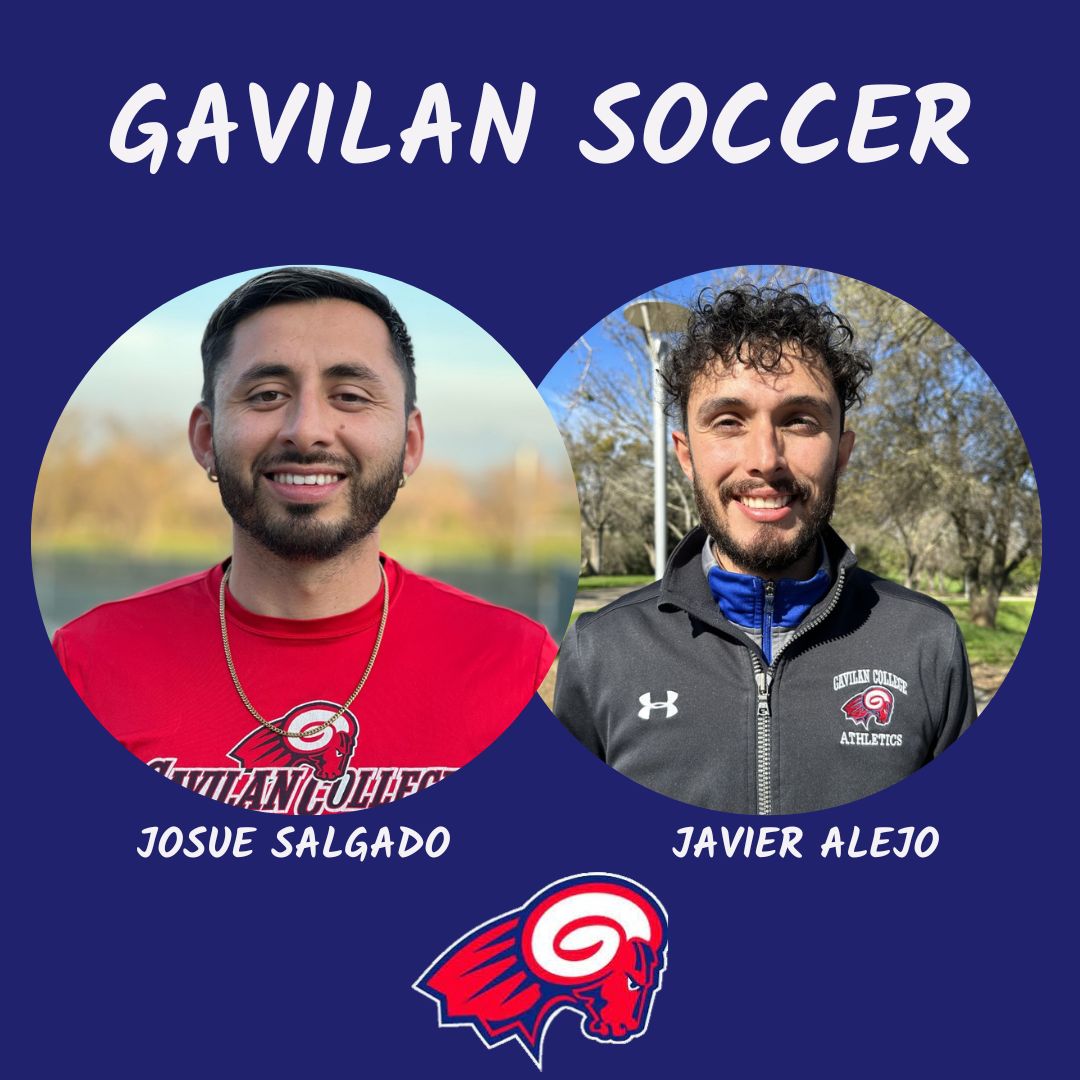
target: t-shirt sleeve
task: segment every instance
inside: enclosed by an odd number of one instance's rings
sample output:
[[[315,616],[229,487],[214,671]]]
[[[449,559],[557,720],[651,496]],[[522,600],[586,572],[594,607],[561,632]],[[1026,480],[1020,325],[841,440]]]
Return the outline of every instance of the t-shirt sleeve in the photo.
[[[83,697],[84,689],[77,665],[70,654],[68,646],[68,639],[63,628],[56,631],[52,640],[53,649],[63,670],[77,692]]]
[[[556,716],[573,736],[587,748],[603,760],[605,753],[589,698],[587,677],[580,660],[580,643],[577,625],[568,631],[559,654],[554,701],[554,711]]]
[[[938,736],[933,748],[933,757],[936,757],[970,727],[976,716],[976,704],[970,667],[960,627],[954,623],[952,653],[943,684],[942,718]]]

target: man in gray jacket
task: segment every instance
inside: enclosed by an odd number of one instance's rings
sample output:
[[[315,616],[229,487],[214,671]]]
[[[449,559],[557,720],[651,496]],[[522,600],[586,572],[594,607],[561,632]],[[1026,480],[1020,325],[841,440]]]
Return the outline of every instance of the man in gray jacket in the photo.
[[[701,526],[688,533],[672,555],[662,579],[578,620],[561,647],[555,699],[555,714],[581,742],[618,771],[663,794],[707,808],[742,813],[781,814],[823,809],[867,796],[909,775],[948,747],[976,716],[970,672],[960,631],[947,607],[860,569],[851,551],[829,526],[838,478],[849,460],[855,436],[844,424],[846,409],[857,403],[870,366],[845,319],[797,291],[744,286],[715,295],[703,294],[663,372],[671,410],[682,424],[672,435],[678,460],[693,488]]]

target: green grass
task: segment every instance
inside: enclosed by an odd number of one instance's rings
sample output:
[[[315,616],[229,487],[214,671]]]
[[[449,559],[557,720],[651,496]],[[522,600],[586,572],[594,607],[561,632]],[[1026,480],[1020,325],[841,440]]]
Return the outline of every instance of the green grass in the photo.
[[[650,583],[657,579],[650,575],[624,575],[622,576],[582,576],[579,580],[578,589],[625,587],[634,587]]]
[[[970,620],[968,601],[950,598],[945,601],[956,617],[961,629],[971,662],[998,665],[1010,665],[1015,658],[1028,628],[1034,605],[1034,599],[1002,600],[998,606],[997,625],[993,630],[974,626]]]

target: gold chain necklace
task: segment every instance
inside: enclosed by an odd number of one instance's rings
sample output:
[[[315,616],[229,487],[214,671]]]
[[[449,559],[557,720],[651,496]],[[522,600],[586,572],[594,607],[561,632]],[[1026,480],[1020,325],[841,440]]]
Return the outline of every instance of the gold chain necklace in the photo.
[[[255,709],[241,685],[231,653],[226,620],[226,587],[231,571],[231,565],[223,572],[219,592],[219,615],[225,659],[237,694],[249,712],[260,724],[279,735],[288,738],[295,737],[297,733],[280,728],[268,721]],[[389,588],[385,570],[380,560],[379,566],[382,582],[383,600],[381,618],[375,642],[366,667],[355,689],[345,702],[331,718],[315,728],[303,732],[302,736],[305,740],[313,738],[337,722],[360,694],[373,668],[381,643],[388,618],[389,602]]]

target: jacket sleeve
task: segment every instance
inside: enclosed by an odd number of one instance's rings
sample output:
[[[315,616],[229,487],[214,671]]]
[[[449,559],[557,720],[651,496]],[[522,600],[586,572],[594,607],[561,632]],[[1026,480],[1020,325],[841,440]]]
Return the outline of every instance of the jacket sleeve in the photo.
[[[570,629],[564,639],[559,653],[554,700],[554,713],[572,735],[588,749],[603,760],[605,755],[593,708],[590,702],[588,674],[581,660],[581,649],[579,635],[579,625],[575,624]]]
[[[959,626],[954,624],[954,630],[951,655],[942,685],[943,698],[938,737],[933,748],[932,756],[936,757],[970,727],[976,716],[976,704],[970,667],[962,635]]]

